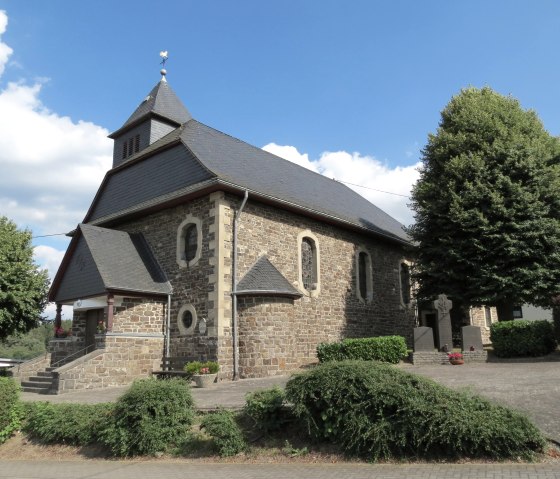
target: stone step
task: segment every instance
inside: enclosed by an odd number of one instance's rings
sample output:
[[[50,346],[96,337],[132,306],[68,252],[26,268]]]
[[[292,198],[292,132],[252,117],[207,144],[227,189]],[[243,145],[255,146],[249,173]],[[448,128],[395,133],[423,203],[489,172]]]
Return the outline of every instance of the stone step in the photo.
[[[37,375],[39,376],[32,376],[28,378],[28,381],[31,382],[46,383],[51,384],[53,379],[52,376],[41,376]]]
[[[53,373],[50,371],[38,371],[37,374],[37,376],[47,378],[53,378]]]
[[[22,386],[21,391],[23,392],[27,392],[41,394],[50,394],[50,388],[39,387],[27,386]]]
[[[22,380],[21,385],[24,391],[28,388],[46,390],[50,389],[52,383],[48,382],[39,382],[28,380],[30,381],[23,381]]]
[[[55,370],[57,368],[51,367],[46,367],[45,370],[45,372],[51,372]]]

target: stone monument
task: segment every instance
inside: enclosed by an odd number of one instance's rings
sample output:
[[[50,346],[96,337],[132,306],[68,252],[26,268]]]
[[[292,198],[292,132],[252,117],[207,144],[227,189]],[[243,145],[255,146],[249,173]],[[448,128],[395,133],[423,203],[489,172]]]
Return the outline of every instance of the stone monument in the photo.
[[[483,351],[483,346],[481,332],[480,327],[474,326],[463,326],[461,330],[462,344],[462,351]]]
[[[432,328],[423,326],[424,327],[420,327],[414,328],[414,352],[425,351],[434,352],[434,344],[433,333]]]
[[[434,309],[438,312],[437,325],[437,333],[438,342],[437,346],[439,350],[443,350],[447,346],[448,350],[451,351],[453,347],[452,340],[452,333],[450,313],[453,303],[449,300],[445,294],[439,294],[438,299],[433,302]]]

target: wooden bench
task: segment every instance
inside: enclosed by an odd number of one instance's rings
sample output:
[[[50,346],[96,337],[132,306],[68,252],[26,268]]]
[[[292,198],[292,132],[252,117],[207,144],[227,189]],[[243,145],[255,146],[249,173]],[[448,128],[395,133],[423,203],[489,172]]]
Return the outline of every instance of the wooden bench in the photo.
[[[152,375],[157,377],[159,379],[166,379],[174,377],[181,377],[187,379],[192,379],[192,373],[183,370],[185,363],[188,362],[186,358],[182,357],[168,357],[163,359],[161,365],[161,370],[152,372]]]

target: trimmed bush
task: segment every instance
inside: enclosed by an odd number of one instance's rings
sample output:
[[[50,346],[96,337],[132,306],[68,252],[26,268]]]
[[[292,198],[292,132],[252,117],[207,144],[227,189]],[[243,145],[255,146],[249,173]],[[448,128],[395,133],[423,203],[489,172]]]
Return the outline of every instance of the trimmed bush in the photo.
[[[120,397],[115,405],[113,420],[101,435],[101,441],[111,449],[112,453],[118,456],[151,455],[166,451],[169,447],[181,443],[188,434],[194,417],[193,404],[190,388],[185,382],[179,379],[171,379],[164,381],[159,381],[155,379],[143,379],[135,381],[131,387],[124,395]]]
[[[275,387],[250,393],[246,395],[246,404],[244,410],[245,414],[253,420],[255,428],[262,433],[267,434],[279,430],[293,419],[288,409],[285,404],[285,392],[277,386]]]
[[[19,387],[13,379],[6,377],[0,377],[0,444],[4,443],[21,425],[22,407],[19,398]]]
[[[211,413],[204,417],[201,423],[201,428],[206,430],[207,434],[211,436],[218,453],[223,457],[235,455],[247,449],[247,446],[240,428],[235,419],[235,416],[229,411],[221,410],[215,413]]]
[[[529,458],[537,451],[542,451],[545,443],[541,433],[523,415],[475,396],[451,390],[428,379],[416,376],[385,364],[361,361],[328,362],[289,380],[286,389],[286,397],[294,406],[294,413],[305,422],[309,432],[314,438],[331,441],[340,445],[348,453],[374,460],[382,458],[421,457],[440,457]]]
[[[550,353],[556,349],[557,343],[555,338],[554,327],[553,323],[545,320],[536,321],[518,320],[512,321],[505,321],[492,324],[490,336],[495,355],[499,357],[542,356]]]
[[[42,402],[36,402],[25,405],[25,415],[26,419],[24,429],[28,434],[46,443],[64,443],[81,446],[97,442],[103,429],[111,419],[113,404],[106,403],[100,404],[54,404]]]
[[[407,355],[407,349],[405,339],[400,336],[382,336],[380,337],[353,339],[346,339],[337,343],[320,343],[317,347],[317,355],[320,362],[350,360],[378,361],[396,364]]]

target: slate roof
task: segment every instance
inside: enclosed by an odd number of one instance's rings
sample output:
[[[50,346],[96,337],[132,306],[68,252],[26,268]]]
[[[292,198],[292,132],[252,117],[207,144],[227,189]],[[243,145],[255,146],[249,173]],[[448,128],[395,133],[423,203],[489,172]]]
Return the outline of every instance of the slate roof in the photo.
[[[266,256],[262,256],[256,262],[239,282],[237,286],[237,296],[257,295],[276,296],[282,296],[296,298],[303,296],[278,270],[268,259]]]
[[[171,286],[144,237],[141,233],[132,234],[121,231],[80,224],[78,228],[78,233],[74,236],[48,295],[51,301],[66,302],[107,293],[111,291],[142,293],[161,295],[171,294],[172,290]]]
[[[353,227],[403,243],[410,242],[400,223],[364,198],[343,184],[302,167],[203,124],[193,119],[189,119],[179,127],[112,170],[108,172],[84,221],[102,225],[108,222],[159,205],[163,205],[212,185],[215,190],[226,189],[242,192],[248,190],[250,199],[264,200],[316,217]],[[139,116],[138,109],[131,118]]]
[[[117,137],[120,132],[129,128],[138,123],[150,115],[154,114],[167,119],[179,125],[189,121],[192,117],[190,113],[171,88],[165,79],[162,79],[150,92],[128,119],[123,126],[109,136],[111,138]]]

